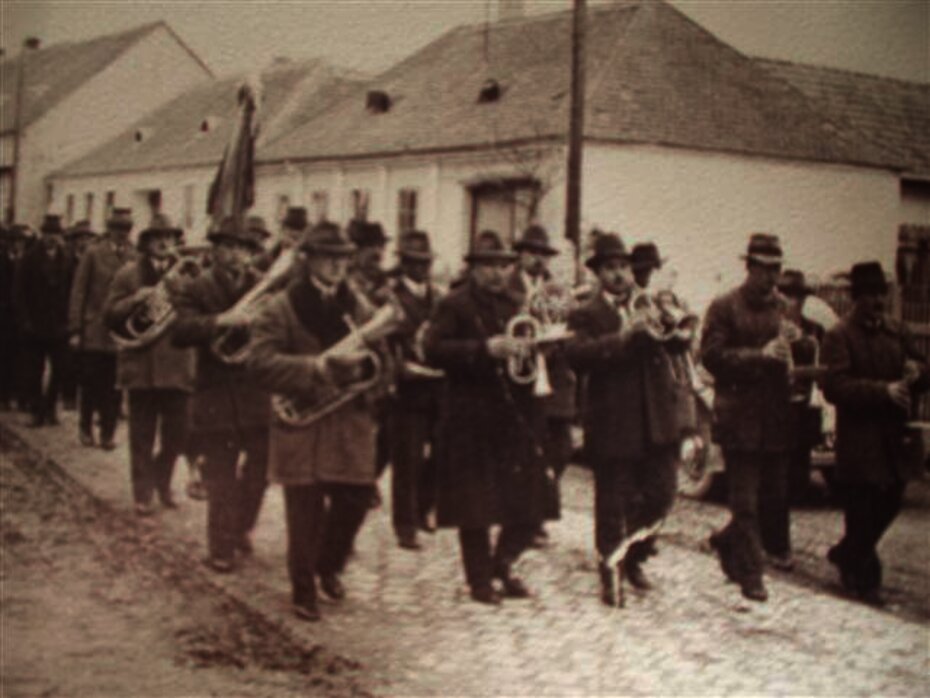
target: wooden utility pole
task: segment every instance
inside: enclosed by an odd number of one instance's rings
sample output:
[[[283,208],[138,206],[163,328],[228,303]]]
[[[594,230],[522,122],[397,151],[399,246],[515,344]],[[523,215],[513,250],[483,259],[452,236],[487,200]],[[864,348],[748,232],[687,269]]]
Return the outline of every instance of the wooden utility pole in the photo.
[[[11,225],[16,222],[16,205],[18,182],[20,175],[20,152],[21,148],[25,74],[25,66],[28,54],[32,50],[37,50],[40,45],[39,39],[32,37],[25,39],[20,55],[17,77],[14,117],[14,125],[12,163],[9,192],[9,204],[7,210],[7,223]]]
[[[580,283],[584,277],[580,261],[581,249],[581,232],[580,227],[582,160],[584,121],[586,0],[574,0],[571,60],[571,95],[567,169],[565,235],[574,244],[575,276],[576,283]]]

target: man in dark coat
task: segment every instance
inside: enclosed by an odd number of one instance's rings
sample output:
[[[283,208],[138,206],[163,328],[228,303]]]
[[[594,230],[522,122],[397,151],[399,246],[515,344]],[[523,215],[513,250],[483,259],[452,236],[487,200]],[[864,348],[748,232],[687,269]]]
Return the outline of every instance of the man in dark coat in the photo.
[[[542,403],[533,395],[532,386],[513,383],[507,375],[507,359],[525,357],[533,350],[529,340],[507,336],[506,325],[520,309],[507,290],[508,269],[517,256],[506,249],[497,233],[485,230],[478,235],[465,259],[469,266],[469,280],[440,301],[426,334],[424,346],[428,363],[446,372],[447,384],[443,398],[438,459],[439,466],[438,525],[458,528],[466,578],[474,601],[492,604],[500,603],[500,593],[491,585],[494,578],[501,580],[505,597],[527,598],[529,591],[511,567],[528,545],[544,516],[546,485]],[[493,556],[488,527],[501,525]]]
[[[711,545],[718,552],[724,574],[740,584],[743,595],[750,600],[765,601],[768,595],[763,582],[764,551],[781,557],[789,553],[788,524],[787,473],[791,443],[791,423],[789,373],[790,347],[784,334],[787,305],[775,290],[781,268],[782,250],[777,236],[759,233],[751,236],[746,257],[747,277],[742,285],[713,300],[706,314],[701,343],[702,363],[715,379],[714,418],[714,439],[723,449],[729,493],[730,523],[711,537]]]
[[[905,325],[885,315],[888,288],[883,270],[877,261],[855,264],[851,272],[851,290],[855,305],[850,314],[825,335],[822,357],[830,369],[824,384],[825,395],[837,408],[836,452],[837,472],[845,518],[845,536],[828,552],[828,560],[839,568],[844,587],[867,602],[881,605],[882,567],[876,548],[883,535],[899,513],[907,481],[921,476],[923,457],[919,435],[906,427],[918,394],[930,387],[930,363],[917,350]]]
[[[7,409],[13,405],[25,410],[26,402],[20,368],[22,352],[22,342],[14,305],[14,281],[17,269],[25,252],[27,240],[27,227],[23,225],[15,225],[8,227],[3,227],[0,242],[0,338],[0,409]]]
[[[71,411],[76,407],[81,368],[81,351],[80,346],[75,347],[69,340],[69,347],[67,353],[64,372],[62,377],[61,392],[64,408]],[[99,236],[92,228],[88,220],[81,220],[66,230],[64,235],[67,248],[75,267],[79,267],[81,260],[89,249]]]
[[[61,376],[67,356],[67,322],[68,300],[73,272],[73,261],[65,248],[60,215],[46,215],[40,228],[41,240],[26,252],[18,268],[14,283],[14,303],[25,346],[27,365],[23,367],[27,375],[28,394],[33,417],[32,426],[57,425],[56,405],[59,395]],[[43,390],[43,376],[47,359],[49,364],[50,372],[47,390]]]
[[[375,477],[375,424],[369,399],[363,393],[305,425],[289,425],[276,410],[270,428],[269,473],[271,480],[284,486],[288,550],[287,554],[295,616],[308,621],[320,620],[316,583],[317,575],[323,592],[332,599],[342,599],[346,593],[339,576],[347,561],[371,499],[371,487]],[[306,255],[304,273],[263,305],[251,327],[252,341],[247,367],[267,389],[291,401],[292,406],[327,404],[365,376],[366,356],[365,347],[378,341],[395,328],[391,322],[377,330],[361,329],[368,318],[366,305],[346,283],[348,264],[355,249],[335,223],[323,222],[313,228],[299,247]],[[343,340],[355,345],[353,349],[320,356]]]
[[[106,232],[100,241],[87,251],[78,264],[70,293],[68,327],[72,349],[81,352],[80,386],[79,439],[84,446],[93,446],[95,442],[93,427],[95,414],[100,417],[99,445],[108,451],[116,447],[114,439],[121,397],[116,385],[116,346],[104,321],[104,306],[112,280],[118,270],[137,256],[128,239],[134,223],[130,209],[114,208],[106,222]]]
[[[250,321],[249,310],[234,306],[259,279],[251,264],[270,235],[261,217],[249,217],[243,229],[230,217],[207,236],[213,245],[211,269],[179,289],[173,301],[178,315],[173,327],[173,341],[176,346],[197,348],[197,380],[191,403],[191,416],[188,452],[193,456],[203,456],[202,471],[208,494],[207,517],[208,566],[221,573],[233,570],[235,551],[246,555],[252,552],[250,534],[257,521],[267,483],[269,396],[242,365],[231,364],[219,358],[212,348],[219,338],[248,327]],[[245,460],[240,469],[239,462],[243,452]]]
[[[398,365],[396,391],[388,410],[389,443],[391,448],[392,478],[392,519],[399,546],[411,550],[419,550],[418,529],[433,530],[428,518],[436,503],[435,440],[442,383],[441,373],[425,366],[422,351],[422,338],[426,323],[440,299],[440,291],[429,281],[433,256],[428,235],[422,231],[409,231],[399,239],[400,275],[391,285],[391,289],[404,311],[404,320],[396,333],[389,338]]]
[[[576,335],[568,343],[568,356],[573,368],[586,374],[588,388],[585,421],[586,450],[595,474],[595,539],[600,560],[601,598],[606,605],[623,605],[623,577],[639,590],[652,588],[641,567],[653,548],[653,539],[674,502],[676,490],[676,459],[682,434],[693,424],[683,423],[679,402],[690,399],[690,381],[673,370],[672,355],[677,349],[651,336],[646,318],[636,316],[629,306],[633,284],[627,251],[618,236],[606,233],[597,239],[593,255],[587,262],[600,281],[601,291],[570,315],[569,325]],[[614,585],[615,568],[618,584]]]

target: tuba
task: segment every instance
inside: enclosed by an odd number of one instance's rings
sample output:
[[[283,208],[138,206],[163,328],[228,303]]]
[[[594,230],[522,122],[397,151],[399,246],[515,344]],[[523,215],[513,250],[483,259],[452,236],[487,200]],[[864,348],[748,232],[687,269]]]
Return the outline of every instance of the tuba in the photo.
[[[375,388],[383,381],[384,364],[378,353],[368,347],[369,343],[385,337],[403,321],[404,314],[399,304],[393,300],[377,310],[367,322],[356,328],[350,316],[344,316],[344,320],[351,330],[347,336],[317,357],[325,368],[329,359],[339,356],[344,357],[359,355],[357,378],[347,385],[330,384],[309,400],[287,395],[272,395],[272,410],[279,421],[288,426],[298,428],[307,427]]]
[[[278,281],[289,273],[297,254],[293,249],[288,249],[280,254],[253,287],[246,292],[232,308],[237,311],[247,310],[254,314],[257,307],[277,285]],[[218,335],[211,345],[212,352],[219,360],[228,365],[241,365],[248,358],[250,334],[246,328],[229,328]]]
[[[109,333],[119,350],[138,350],[153,344],[170,328],[176,317],[176,312],[171,301],[171,286],[197,277],[203,269],[201,262],[193,256],[181,255],[172,257],[171,266],[154,287],[152,294],[143,302],[136,306],[124,322],[120,331]]]

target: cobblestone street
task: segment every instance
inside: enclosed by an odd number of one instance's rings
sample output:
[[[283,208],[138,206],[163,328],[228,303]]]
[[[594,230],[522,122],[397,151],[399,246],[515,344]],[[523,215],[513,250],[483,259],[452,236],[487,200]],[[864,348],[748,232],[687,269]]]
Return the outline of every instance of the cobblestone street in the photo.
[[[889,583],[903,612],[880,611],[843,599],[817,587],[810,579],[826,573],[819,561],[841,525],[838,511],[802,511],[801,518],[817,516],[816,525],[795,536],[801,564],[800,583],[791,576],[777,575],[769,580],[770,602],[760,605],[744,602],[736,586],[726,584],[714,558],[699,550],[699,542],[726,517],[722,507],[691,502],[679,503],[658,556],[646,568],[658,589],[644,596],[630,593],[626,610],[609,610],[598,603],[587,472],[571,468],[564,486],[563,521],[549,525],[551,546],[525,555],[518,570],[537,593],[533,599],[492,608],[470,602],[463,581],[456,536],[447,530],[423,538],[423,552],[399,550],[390,527],[389,502],[369,515],[345,578],[349,598],[339,604],[323,603],[321,624],[304,624],[291,616],[284,558],[285,543],[281,489],[270,487],[254,540],[256,553],[236,575],[216,578],[217,583],[298,638],[359,662],[367,690],[380,695],[572,695],[637,694],[691,695],[776,694],[924,696],[930,694],[930,635],[925,615],[928,571],[925,543],[920,557],[890,564]],[[124,513],[131,509],[124,424],[118,434],[121,446],[112,453],[78,447],[73,413],[65,413],[62,426],[37,430],[24,429],[25,415],[4,413],[0,423],[36,450],[46,455],[101,501]],[[174,481],[181,510],[162,512],[137,524],[157,531],[194,565],[203,554],[205,505],[183,497],[187,475],[180,463]],[[926,539],[926,511],[920,511],[916,523],[921,534]],[[923,595],[907,580],[922,575]],[[380,489],[390,491],[385,477]]]

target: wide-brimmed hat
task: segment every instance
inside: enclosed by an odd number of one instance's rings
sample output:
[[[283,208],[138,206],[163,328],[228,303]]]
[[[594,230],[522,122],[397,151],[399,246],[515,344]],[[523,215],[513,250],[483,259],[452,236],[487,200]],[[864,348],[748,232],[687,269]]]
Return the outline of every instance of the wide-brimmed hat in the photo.
[[[112,229],[129,230],[133,227],[134,223],[132,216],[132,210],[129,208],[113,208],[110,213],[106,221],[106,225],[107,229]]]
[[[85,219],[77,222],[65,232],[65,238],[97,237],[98,233],[91,227],[90,221]]]
[[[183,235],[183,229],[174,225],[168,216],[162,213],[156,213],[152,218],[148,226],[139,233],[137,245],[141,246],[149,237],[158,235],[175,237],[179,241]]]
[[[486,262],[506,262],[511,263],[517,259],[517,253],[507,249],[498,233],[491,230],[484,230],[477,234],[472,242],[471,248],[464,258],[466,263],[471,264]]]
[[[777,287],[784,295],[792,297],[802,297],[813,294],[814,290],[806,284],[805,275],[800,270],[792,269],[784,269],[776,282]]]
[[[338,256],[346,256],[354,254],[356,247],[343,233],[340,227],[335,223],[327,221],[322,221],[311,228],[305,235],[300,244],[300,249],[311,255]]]
[[[884,294],[888,292],[889,288],[886,276],[882,267],[877,260],[854,264],[849,274],[851,286],[851,294],[854,298],[866,294]]]
[[[306,207],[288,207],[284,217],[281,221],[281,226],[293,230],[304,232],[308,226],[308,216]]]
[[[783,254],[779,238],[775,235],[764,233],[753,233],[750,238],[746,254],[741,257],[743,259],[767,266],[773,266],[780,265],[783,261]]]
[[[594,243],[593,254],[586,260],[585,265],[590,269],[596,271],[601,264],[610,259],[622,259],[629,260],[630,256],[621,238],[616,233],[601,233],[595,239]]]
[[[660,269],[665,261],[664,259],[660,257],[659,251],[655,243],[649,242],[645,243],[639,243],[633,246],[630,255],[631,266],[635,269],[643,269],[647,268]]]
[[[418,261],[432,261],[434,257],[428,235],[425,231],[414,230],[403,233],[398,240],[398,248],[397,253],[402,259],[406,259]]]
[[[245,229],[248,234],[253,235],[260,239],[262,241],[266,240],[272,236],[272,234],[269,230],[264,218],[257,215],[251,215],[246,218],[245,225]]]
[[[522,237],[514,242],[512,246],[515,251],[519,252],[524,250],[542,254],[548,256],[554,256],[560,253],[550,245],[547,230],[542,226],[537,224],[533,224],[524,231]]]
[[[348,227],[347,233],[350,240],[358,247],[371,247],[384,246],[390,239],[385,233],[383,228],[380,223],[376,222],[362,221],[352,221]]]
[[[219,226],[208,232],[207,239],[212,243],[217,243],[226,240],[242,243],[254,249],[261,249],[266,239],[271,235],[263,221],[259,216],[251,216],[241,223],[233,216],[227,216],[221,221]]]
[[[40,232],[44,234],[64,234],[65,231],[61,221],[61,216],[53,214],[46,214],[40,226]]]
[[[12,239],[25,239],[33,237],[35,233],[27,224],[18,223],[14,223],[6,229],[7,236]]]

